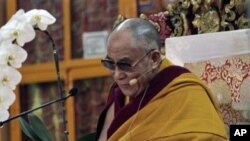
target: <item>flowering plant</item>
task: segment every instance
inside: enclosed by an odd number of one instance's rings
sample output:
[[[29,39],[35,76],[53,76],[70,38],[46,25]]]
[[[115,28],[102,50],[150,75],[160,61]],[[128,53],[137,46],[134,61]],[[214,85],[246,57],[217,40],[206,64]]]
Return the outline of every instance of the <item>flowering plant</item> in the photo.
[[[45,10],[41,9],[34,9],[29,11],[25,13],[24,10],[20,9],[15,13],[5,25],[0,28],[0,122],[7,120],[9,118],[9,114],[8,110],[15,100],[15,95],[13,91],[16,87],[16,85],[20,83],[22,76],[20,72],[17,69],[21,67],[23,62],[27,59],[28,54],[23,48],[24,44],[31,41],[35,38],[35,29],[38,29],[42,31],[46,30],[48,25],[55,23],[56,19],[50,13]]]

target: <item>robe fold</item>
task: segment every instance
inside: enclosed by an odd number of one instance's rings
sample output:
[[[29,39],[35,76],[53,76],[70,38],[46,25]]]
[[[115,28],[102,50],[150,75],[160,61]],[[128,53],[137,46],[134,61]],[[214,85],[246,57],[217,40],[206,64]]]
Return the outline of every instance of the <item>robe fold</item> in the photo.
[[[214,99],[209,89],[193,74],[186,69],[181,67],[172,65],[168,60],[164,59],[161,64],[159,73],[150,81],[150,84],[145,96],[143,97],[144,91],[135,98],[126,103],[126,98],[122,93],[118,86],[114,84],[111,89],[107,104],[100,116],[97,128],[96,140],[99,137],[103,126],[108,108],[114,103],[115,105],[114,119],[109,127],[107,135],[109,141],[181,141],[179,140],[196,141],[200,140],[209,141],[224,141],[228,140],[226,130],[222,119],[218,110],[217,102]]]

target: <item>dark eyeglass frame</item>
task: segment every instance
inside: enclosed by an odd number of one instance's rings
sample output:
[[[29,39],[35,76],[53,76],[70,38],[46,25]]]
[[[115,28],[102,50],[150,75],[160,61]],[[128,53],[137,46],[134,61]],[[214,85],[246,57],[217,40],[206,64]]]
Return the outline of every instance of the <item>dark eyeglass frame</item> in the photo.
[[[116,66],[120,69],[119,70],[126,72],[127,72],[131,71],[133,67],[134,67],[140,62],[149,54],[154,50],[156,49],[152,49],[150,50],[144,55],[132,64],[130,63],[118,61],[119,62],[115,62],[111,60],[106,58],[101,60],[101,62],[103,65],[103,66],[112,71],[114,71]]]

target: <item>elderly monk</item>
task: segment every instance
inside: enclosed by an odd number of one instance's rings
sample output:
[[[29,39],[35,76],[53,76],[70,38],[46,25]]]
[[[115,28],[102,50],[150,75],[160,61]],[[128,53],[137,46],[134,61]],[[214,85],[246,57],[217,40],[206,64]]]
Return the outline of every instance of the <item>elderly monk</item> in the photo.
[[[102,64],[109,70],[114,79],[114,83],[111,88],[106,106],[99,118],[96,136],[97,141],[179,141],[224,141],[228,140],[226,130],[215,101],[209,89],[193,74],[183,67],[175,66],[161,56],[160,51],[160,40],[158,32],[151,23],[145,20],[137,18],[132,18],[126,20],[116,27],[109,37],[107,43],[107,56],[102,60]]]

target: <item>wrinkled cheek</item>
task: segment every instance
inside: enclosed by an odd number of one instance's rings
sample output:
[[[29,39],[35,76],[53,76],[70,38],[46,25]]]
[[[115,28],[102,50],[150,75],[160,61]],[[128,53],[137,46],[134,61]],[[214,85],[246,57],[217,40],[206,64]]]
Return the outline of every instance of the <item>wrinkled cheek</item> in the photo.
[[[136,95],[136,89],[133,87],[129,87],[131,88],[122,89],[123,94],[130,97]]]

